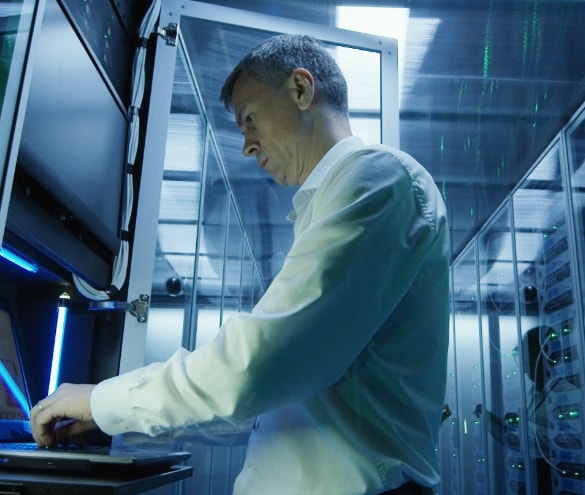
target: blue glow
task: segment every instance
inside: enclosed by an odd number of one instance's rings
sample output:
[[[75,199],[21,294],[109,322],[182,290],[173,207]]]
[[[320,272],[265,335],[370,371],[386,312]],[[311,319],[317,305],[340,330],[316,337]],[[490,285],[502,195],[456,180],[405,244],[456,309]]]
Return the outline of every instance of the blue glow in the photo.
[[[0,249],[0,256],[11,262],[16,265],[25,270],[32,273],[37,273],[39,269],[37,265],[24,259],[18,255],[6,248],[3,245]]]
[[[65,293],[60,296],[59,302],[58,313],[56,326],[50,377],[48,391],[48,395],[52,394],[56,389],[59,383],[59,377],[62,354],[62,349],[68,310],[67,303],[69,299],[69,295]]]
[[[23,411],[28,415],[29,407],[29,403],[27,399],[14,380],[2,362],[0,360],[0,377],[5,383],[7,387],[14,397],[18,402]]]

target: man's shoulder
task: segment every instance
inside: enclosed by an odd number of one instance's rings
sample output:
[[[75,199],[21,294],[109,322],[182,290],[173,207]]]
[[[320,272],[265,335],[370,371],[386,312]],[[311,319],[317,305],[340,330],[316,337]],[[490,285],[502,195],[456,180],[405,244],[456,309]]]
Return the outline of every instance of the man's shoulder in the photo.
[[[384,176],[392,175],[397,176],[403,175],[408,177],[414,179],[421,174],[427,174],[426,169],[411,155],[401,150],[382,144],[366,144],[347,153],[332,167],[324,181],[339,179],[345,177],[349,180],[355,180],[361,177],[365,179],[375,177],[379,175]]]

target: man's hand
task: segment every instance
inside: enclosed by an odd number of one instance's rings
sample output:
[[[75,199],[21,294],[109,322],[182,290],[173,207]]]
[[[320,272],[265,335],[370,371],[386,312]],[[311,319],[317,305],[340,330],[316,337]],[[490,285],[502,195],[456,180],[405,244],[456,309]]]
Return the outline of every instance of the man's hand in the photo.
[[[69,443],[86,431],[98,428],[91,415],[90,397],[95,385],[84,384],[80,385],[62,384],[54,393],[38,402],[30,411],[30,416],[33,438],[39,447],[53,447],[61,443],[65,444]]]

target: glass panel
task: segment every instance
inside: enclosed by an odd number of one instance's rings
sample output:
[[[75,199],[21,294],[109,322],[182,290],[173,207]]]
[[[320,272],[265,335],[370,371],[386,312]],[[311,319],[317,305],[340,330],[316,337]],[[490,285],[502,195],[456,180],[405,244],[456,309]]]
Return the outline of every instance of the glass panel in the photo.
[[[577,463],[583,463],[581,420],[578,416],[582,395],[579,385],[582,381],[582,370],[580,344],[581,340],[575,303],[573,274],[567,218],[567,198],[563,180],[560,148],[558,140],[543,157],[513,195],[518,281],[522,340],[520,352],[526,395],[526,415],[532,494],[575,493],[575,476],[582,477],[582,470]]]
[[[167,359],[179,345],[191,349],[206,342],[214,336],[225,318],[232,312],[241,310],[243,301],[249,312],[263,290],[237,208],[227,180],[221,157],[214,138],[214,130],[208,127],[190,62],[180,42],[177,52],[165,153],[164,173],[161,188],[157,239],[146,352],[146,362]],[[246,272],[241,272],[245,245],[247,260]],[[246,275],[245,297],[241,284]]]
[[[352,132],[361,137],[367,143],[381,143],[381,115],[380,104],[381,100],[380,89],[380,54],[352,48],[331,46],[330,52],[340,67],[346,78],[348,86],[348,99]]]
[[[198,225],[205,130],[206,126],[182,52],[178,49],[175,71],[166,147],[159,213],[157,241],[145,357],[146,362],[165,360],[184,342],[184,330],[190,328],[197,246]]]
[[[558,361],[557,366],[551,366],[560,355],[557,349],[552,361],[545,360],[552,376],[559,376],[565,385],[571,384],[570,390],[564,397],[555,392],[549,413],[555,420],[556,435],[551,443],[553,453],[563,452],[563,458],[566,476],[561,478],[559,471],[553,471],[553,483],[566,487],[572,482],[575,491],[585,492],[585,477],[582,470],[585,465],[585,453],[582,446],[584,429],[583,393],[579,394],[577,388],[581,384],[585,383],[583,359],[585,351],[582,340],[584,332],[583,326],[585,309],[583,305],[585,286],[585,135],[585,123],[582,112],[574,127],[568,134],[569,177],[575,227],[575,241],[578,265],[574,270],[572,265],[570,274],[580,273],[581,291],[580,296],[576,294],[572,298],[575,302],[575,308],[568,314],[569,318],[561,318],[561,325],[557,326],[556,334],[562,343],[562,363]],[[565,444],[562,450],[558,440],[569,440],[568,435],[563,435],[566,430],[570,435],[573,449],[569,450],[569,445]],[[560,272],[563,263],[555,263],[558,269],[546,276],[548,281],[554,276]],[[576,479],[575,467],[581,467],[580,476]],[[581,301],[580,306],[576,301]],[[571,461],[573,465],[567,465]],[[564,253],[560,256],[566,257]]]
[[[493,493],[527,493],[526,488],[526,418],[519,350],[518,318],[516,312],[516,292],[512,230],[508,204],[506,204],[481,233],[478,241],[480,276],[481,319],[484,369],[485,402],[478,413],[488,433],[487,440],[490,474],[493,485]]]
[[[453,265],[453,319],[455,332],[457,373],[457,395],[458,399],[457,418],[459,424],[461,488],[459,492],[468,495],[488,495],[489,482],[486,443],[486,431],[481,420],[484,401],[481,350],[481,334],[478,304],[478,286],[475,243],[472,243]]]
[[[585,113],[582,112],[576,126],[569,131],[568,139],[569,173],[572,196],[573,209],[576,227],[576,239],[577,251],[579,258],[579,266],[585,267]],[[580,270],[582,291],[585,290],[585,270]],[[585,308],[581,308],[582,312],[585,312]]]
[[[204,192],[203,207],[201,219],[201,235],[197,277],[197,292],[196,309],[197,313],[196,338],[196,346],[202,345],[215,335],[221,323],[222,292],[225,262],[225,253],[229,202],[230,200],[226,181],[220,167],[219,158],[214,147],[210,146],[204,185]]]
[[[275,184],[272,177],[255,164],[255,160],[242,156],[243,139],[231,112],[227,112],[219,100],[220,88],[237,61],[256,45],[274,33],[269,31],[192,18],[182,16],[181,21],[181,30],[209,120],[214,132],[230,185],[258,266],[266,287],[281,268],[285,253],[289,250],[293,238],[292,223],[285,220],[292,207],[291,199],[297,188],[283,187]],[[348,81],[351,124],[353,131],[367,142],[380,143],[381,135],[380,53],[361,49],[325,44],[338,62]]]
[[[27,52],[37,4],[37,0],[14,0],[13,2],[0,2],[0,158],[0,220],[0,241],[2,237],[9,193],[4,196],[5,187],[8,192],[12,182],[12,171],[8,169],[14,166],[16,157],[11,158],[9,154],[12,140],[16,131],[14,127],[16,121],[18,104],[23,84]]]
[[[255,303],[254,297],[255,283],[255,269],[251,253],[247,244],[244,242],[242,260],[242,280],[240,304],[241,311],[250,313]]]
[[[450,342],[448,354],[447,382],[446,387],[445,404],[443,409],[439,445],[439,454],[441,478],[440,490],[439,493],[445,494],[456,495],[460,495],[459,454],[459,443],[457,407],[457,380],[455,356],[455,344],[453,322],[453,318],[450,319]]]
[[[222,298],[222,323],[231,313],[240,311],[242,280],[242,268],[243,246],[244,237],[241,223],[237,215],[235,204],[231,200],[230,205],[226,247],[226,257],[224,273],[224,286]]]
[[[36,2],[32,0],[22,0],[24,1],[3,2],[0,6],[0,58],[1,62],[0,79],[0,143],[3,157],[5,156],[7,143],[12,129],[18,95],[21,88],[25,58]]]

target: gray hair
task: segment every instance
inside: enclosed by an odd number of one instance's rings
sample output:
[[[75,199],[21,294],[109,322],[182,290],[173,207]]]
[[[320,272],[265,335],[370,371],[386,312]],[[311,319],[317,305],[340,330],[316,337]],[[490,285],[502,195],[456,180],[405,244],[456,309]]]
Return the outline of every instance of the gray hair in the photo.
[[[303,68],[309,71],[314,77],[319,96],[337,113],[347,116],[348,110],[347,83],[339,67],[333,58],[317,40],[307,35],[288,35],[284,34],[274,36],[261,43],[246,55],[232,71],[225,81],[221,89],[220,100],[228,111],[232,109],[232,95],[234,86],[239,76],[245,72],[257,81],[274,88],[279,88],[296,68]]]

